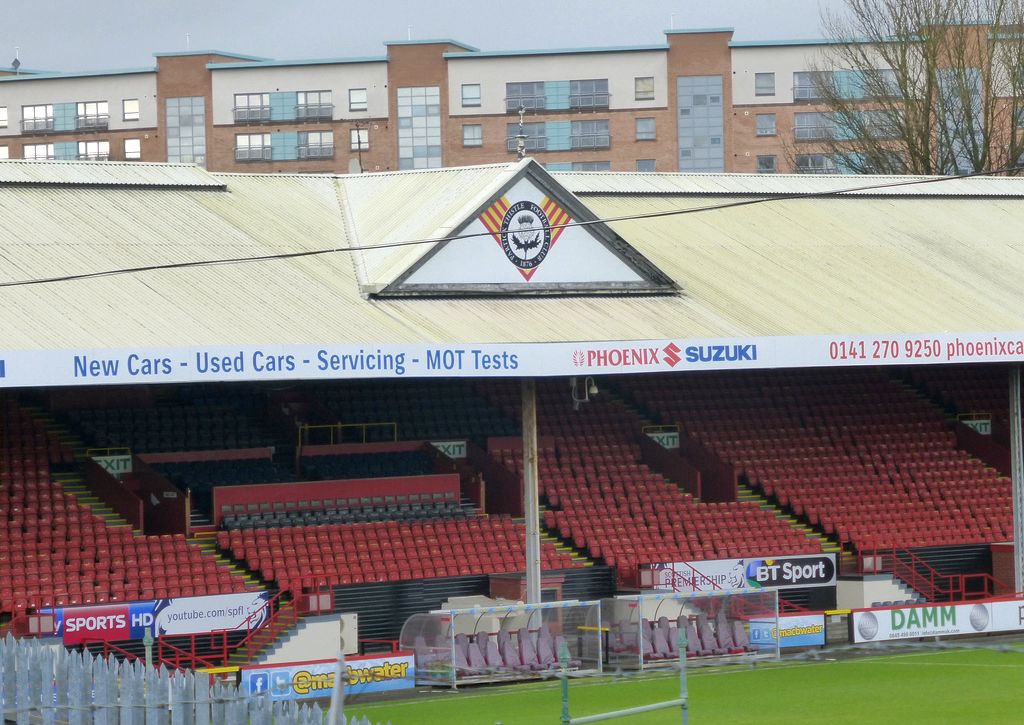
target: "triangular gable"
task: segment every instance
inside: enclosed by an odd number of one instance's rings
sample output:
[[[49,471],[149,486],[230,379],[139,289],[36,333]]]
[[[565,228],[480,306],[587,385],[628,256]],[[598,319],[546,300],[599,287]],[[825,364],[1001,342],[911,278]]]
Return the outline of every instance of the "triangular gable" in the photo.
[[[379,296],[544,294],[633,292],[668,293],[678,290],[671,280],[592,213],[585,205],[532,160],[494,193],[459,226],[447,241],[442,241],[382,290]]]

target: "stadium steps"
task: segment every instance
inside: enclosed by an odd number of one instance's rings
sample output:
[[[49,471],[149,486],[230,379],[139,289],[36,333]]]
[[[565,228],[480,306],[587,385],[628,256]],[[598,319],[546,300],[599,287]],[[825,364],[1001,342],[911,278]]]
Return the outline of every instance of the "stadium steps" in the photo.
[[[41,405],[30,404],[21,406],[25,411],[42,424],[46,433],[58,439],[60,443],[70,448],[77,464],[85,459],[85,453],[88,447],[81,437],[70,428],[67,423],[56,417],[48,410]]]
[[[230,654],[227,661],[227,666],[240,667],[259,660],[262,654],[276,645],[283,637],[290,637],[302,621],[298,619],[295,623],[288,625],[273,624],[267,625],[253,632],[248,646],[240,647]],[[296,607],[293,601],[286,601],[282,599],[277,613],[286,616]]]
[[[64,491],[74,496],[79,503],[87,506],[93,514],[104,521],[108,528],[130,528],[137,534],[142,533],[132,527],[130,523],[118,514],[109,506],[87,488],[80,473],[76,472],[69,472],[61,473],[52,473],[52,479],[63,486]]]
[[[251,570],[245,567],[237,560],[231,558],[230,553],[220,549],[217,544],[217,534],[215,530],[197,532],[192,538],[188,539],[189,543],[199,547],[203,552],[211,555],[222,565],[228,568],[231,573],[241,576],[247,586],[254,586],[269,590],[275,589]]]
[[[541,545],[548,543],[552,544],[559,554],[569,554],[572,558],[573,562],[585,567],[590,567],[594,566],[594,562],[583,551],[572,546],[568,542],[552,532],[544,525],[543,520],[544,512],[548,510],[546,505],[540,504],[539,510],[540,520],[539,524]],[[513,521],[525,527],[525,518],[522,517],[518,518],[513,517]]]
[[[742,483],[737,483],[737,500],[743,502],[754,502],[762,509],[771,511],[776,518],[787,523],[790,527],[798,530],[808,538],[818,543],[823,552],[836,554],[838,559],[842,559],[843,555],[849,552],[843,552],[838,543],[809,525],[803,522],[797,517],[787,513],[759,493],[753,490],[749,485]]]

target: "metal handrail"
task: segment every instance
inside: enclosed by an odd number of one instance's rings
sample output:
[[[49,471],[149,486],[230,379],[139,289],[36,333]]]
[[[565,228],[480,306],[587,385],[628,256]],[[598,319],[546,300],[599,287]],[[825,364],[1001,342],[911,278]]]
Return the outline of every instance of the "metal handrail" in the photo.
[[[261,147],[235,148],[235,157],[236,161],[247,161],[268,160],[272,160],[272,148],[269,146],[259,146]]]
[[[858,552],[858,574],[886,572],[901,579],[909,586],[931,600],[947,597],[950,601],[988,597],[994,592],[997,586],[1004,586],[998,579],[984,572],[967,574],[959,573],[946,574],[938,571],[926,561],[909,550],[892,547],[883,547]],[[983,582],[984,588],[982,592],[968,592],[967,583],[979,580]],[[865,559],[871,559],[874,565],[869,567],[865,566]],[[887,556],[890,564],[886,565]]]
[[[308,145],[302,145],[298,146],[298,155],[300,159],[325,158],[333,158],[334,154],[334,144],[310,144]]]
[[[328,119],[332,118],[334,110],[334,104],[298,104],[295,108],[296,117],[299,119]]]
[[[268,121],[271,120],[271,108],[269,105],[265,106],[251,106],[235,107],[232,109],[234,122]]]
[[[83,114],[76,116],[76,128],[80,129],[99,128],[107,128],[109,125],[109,114]]]
[[[525,140],[525,146],[526,150],[542,151],[547,149],[547,137],[528,137]],[[507,146],[508,150],[513,152],[517,150],[518,141],[518,137],[507,137]]]
[[[575,94],[570,95],[570,108],[576,109],[597,108],[608,108],[610,104],[610,93],[604,92],[589,93]]]
[[[794,133],[795,140],[825,140],[833,138],[834,134],[834,130],[831,126],[825,125],[816,125],[812,126],[795,126]]]
[[[572,149],[601,149],[610,147],[610,134],[604,133],[588,134],[572,135],[570,139]]]
[[[505,99],[507,112],[512,113],[518,113],[521,108],[528,110],[546,110],[546,95],[532,95],[530,96],[522,96],[508,97]]]
[[[21,126],[22,132],[37,131],[54,131],[54,117],[51,116],[40,119],[30,119],[21,121]]]

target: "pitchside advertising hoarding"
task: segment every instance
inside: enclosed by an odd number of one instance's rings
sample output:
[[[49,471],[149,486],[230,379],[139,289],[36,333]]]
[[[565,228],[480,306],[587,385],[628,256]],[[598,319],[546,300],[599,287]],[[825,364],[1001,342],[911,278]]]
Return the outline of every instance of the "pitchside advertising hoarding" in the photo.
[[[858,643],[893,640],[1017,631],[1024,630],[1024,600],[1012,600],[961,604],[936,604],[853,611],[851,621],[853,641]]]
[[[749,637],[751,645],[763,649],[775,650],[777,643],[780,648],[819,646],[825,645],[825,618],[823,614],[808,614],[810,615],[779,616],[778,620],[770,619],[752,619],[749,623]]]
[[[266,591],[142,601],[92,606],[56,608],[39,612],[55,614],[55,634],[62,637],[65,645],[73,645],[96,640],[114,641],[142,639],[148,627],[154,636],[207,633],[222,630],[253,629],[262,625],[268,613],[265,606],[269,596]]]
[[[732,589],[787,588],[833,586],[836,581],[835,554],[830,554],[738,559],[729,559],[656,564],[653,568],[655,577],[654,586],[661,588],[670,588],[679,592],[695,592]]]
[[[241,685],[251,693],[256,694],[269,692],[273,700],[293,700],[317,698],[330,698],[335,685],[337,660],[319,660],[310,662],[269,665],[247,666],[241,668]],[[413,688],[415,684],[415,671],[414,656],[412,652],[397,652],[385,655],[374,655],[346,658],[345,665],[347,676],[345,687],[346,696]]]
[[[0,350],[0,387],[268,380],[477,376],[481,377],[519,377],[708,370],[880,365],[1012,362],[1024,362],[1024,332],[1005,332],[838,337],[826,336],[683,339],[515,344],[429,344],[399,345],[351,344],[185,347],[129,349]]]

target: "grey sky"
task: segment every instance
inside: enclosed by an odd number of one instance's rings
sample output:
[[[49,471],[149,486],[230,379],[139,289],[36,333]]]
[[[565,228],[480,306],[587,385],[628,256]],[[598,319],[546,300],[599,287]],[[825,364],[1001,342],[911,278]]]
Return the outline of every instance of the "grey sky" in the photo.
[[[675,28],[734,27],[737,40],[819,38],[819,4],[836,5],[839,0],[510,0],[374,0],[359,2],[340,0],[158,0],[0,0],[0,66],[7,66],[20,46],[20,58],[26,69],[89,70],[151,66],[154,52],[186,50],[186,34],[190,35],[191,49],[216,49],[279,59],[292,59],[384,55],[383,41],[406,39],[409,25],[413,39],[452,38],[484,50],[660,44],[674,14]]]

